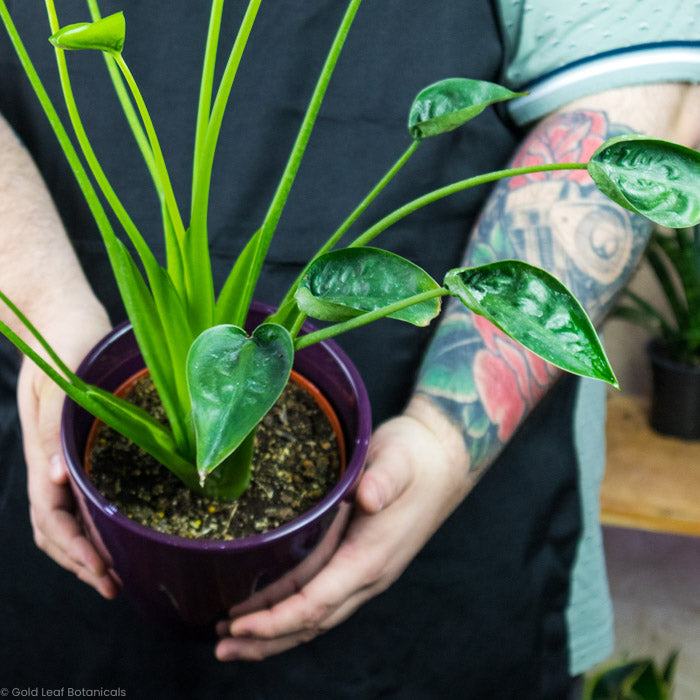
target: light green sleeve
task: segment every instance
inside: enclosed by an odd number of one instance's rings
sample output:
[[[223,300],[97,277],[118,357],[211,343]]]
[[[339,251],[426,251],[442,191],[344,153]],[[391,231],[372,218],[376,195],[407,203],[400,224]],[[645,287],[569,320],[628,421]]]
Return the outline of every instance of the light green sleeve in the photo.
[[[696,0],[546,0],[499,0],[498,5],[505,40],[506,60],[504,83],[515,90],[528,89],[530,94],[509,104],[510,114],[517,123],[525,124],[535,120],[577,98],[622,86],[669,81],[700,82],[700,3]]]

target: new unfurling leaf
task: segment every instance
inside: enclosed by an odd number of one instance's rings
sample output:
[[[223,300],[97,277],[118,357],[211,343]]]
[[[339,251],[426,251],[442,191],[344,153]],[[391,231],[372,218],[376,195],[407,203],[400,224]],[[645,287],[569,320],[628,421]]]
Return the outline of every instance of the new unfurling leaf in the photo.
[[[48,40],[57,48],[69,50],[79,50],[88,49],[106,51],[112,53],[121,53],[125,39],[125,21],[123,12],[118,12],[93,22],[72,24],[62,28],[51,36]]]

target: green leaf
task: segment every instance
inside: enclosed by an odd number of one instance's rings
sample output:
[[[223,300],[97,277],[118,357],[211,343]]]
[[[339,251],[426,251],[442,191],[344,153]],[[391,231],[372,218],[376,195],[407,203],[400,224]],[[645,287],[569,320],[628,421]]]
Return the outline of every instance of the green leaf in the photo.
[[[187,360],[187,380],[191,401],[197,445],[197,466],[201,481],[240,445],[274,404],[286,385],[293,362],[293,342],[287,330],[277,324],[265,323],[257,328],[251,337],[243,329],[232,325],[217,325],[201,333],[191,346]]]
[[[514,93],[506,88],[491,82],[461,78],[452,78],[440,81],[425,88],[417,95],[409,111],[408,126],[410,135],[415,139],[421,139],[453,130],[475,117],[491,104],[521,96],[526,93]]]
[[[613,699],[630,700],[639,696],[631,694],[634,683],[652,662],[645,659],[633,661],[616,666],[601,673],[597,678],[591,692],[591,700],[609,700]]]
[[[59,361],[60,372],[45,360],[7,325],[0,320],[0,331],[16,348],[30,359],[76,403],[97,418],[113,428],[138,445],[173,472],[190,488],[196,487],[196,474],[194,466],[180,455],[171,433],[162,425],[143,410],[95,386],[88,385],[67,369],[64,363]],[[49,348],[48,343],[28,321],[26,326],[44,348]],[[52,349],[49,354],[55,359],[55,353]]]
[[[89,49],[105,51],[111,53],[121,53],[125,39],[125,21],[123,12],[119,12],[89,23],[79,23],[66,26],[54,33],[48,40],[59,49],[76,50]]]
[[[666,258],[680,273],[683,266],[681,258],[676,258],[676,251],[669,249],[664,259],[664,244],[663,235],[657,231],[653,233],[645,254],[646,258],[660,285],[672,311],[679,329],[687,328],[689,320],[687,308],[684,297],[676,287],[673,275],[667,266]]]
[[[608,197],[625,208],[641,215],[660,225],[676,228],[687,227],[700,223],[700,153],[679,145],[638,135],[628,135],[608,140],[598,148],[591,158],[587,166],[588,171],[598,188]]]
[[[455,269],[448,272],[445,278],[445,287],[474,312],[483,316],[528,349],[554,365],[572,373],[601,379],[617,387],[617,382],[592,324],[582,306],[563,284],[546,271],[518,260],[506,260],[477,267]]]
[[[124,244],[120,240],[115,240],[112,253],[113,269],[123,303],[133,327],[136,339],[166,412],[178,446],[186,453],[189,443],[184,406],[187,406],[187,396],[182,394],[182,382],[177,379],[177,363],[168,351],[168,344],[160,315],[154,299],[137,266]]]
[[[662,671],[662,679],[667,686],[671,687],[673,683],[678,661],[679,652],[674,649],[669,655]]]
[[[645,329],[653,335],[661,335],[668,338],[674,334],[674,331],[660,312],[650,304],[640,297],[629,290],[625,290],[625,296],[635,305],[631,306],[622,303],[618,304],[611,313],[610,317],[636,324]]]
[[[328,253],[316,259],[308,268],[295,295],[300,310],[309,316],[326,321],[343,321],[425,292],[441,288],[428,274],[415,264],[399,256],[384,250],[366,247],[342,249]],[[426,326],[440,311],[440,300],[436,298],[421,302],[390,314],[389,317],[420,326]]]

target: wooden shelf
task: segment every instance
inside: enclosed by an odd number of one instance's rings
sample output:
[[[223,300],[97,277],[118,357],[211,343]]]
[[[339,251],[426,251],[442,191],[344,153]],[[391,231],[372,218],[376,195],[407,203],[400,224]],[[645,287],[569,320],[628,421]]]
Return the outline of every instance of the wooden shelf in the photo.
[[[679,534],[700,536],[700,441],[686,441],[660,435],[650,428],[647,421],[648,404],[644,398],[624,395],[614,395],[609,398],[606,429],[607,441],[607,465],[601,491],[601,520],[603,524]]]

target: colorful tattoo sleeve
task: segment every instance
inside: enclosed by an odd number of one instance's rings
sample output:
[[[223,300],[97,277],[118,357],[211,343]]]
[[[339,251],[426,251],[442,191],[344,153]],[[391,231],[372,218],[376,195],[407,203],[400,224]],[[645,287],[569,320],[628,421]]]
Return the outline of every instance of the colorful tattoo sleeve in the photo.
[[[502,181],[495,187],[474,230],[463,264],[469,266],[510,258],[518,258],[543,267],[563,281],[580,300],[595,322],[600,322],[642,254],[650,229],[647,221],[630,213],[609,201],[596,189],[585,170],[533,175]],[[449,303],[422,364],[416,388],[461,428],[471,461],[471,471],[480,471],[491,462],[556,377],[558,371],[454,300]],[[631,130],[609,123],[604,112],[578,111],[548,118],[528,137],[514,157],[514,166],[586,160],[605,139]]]

